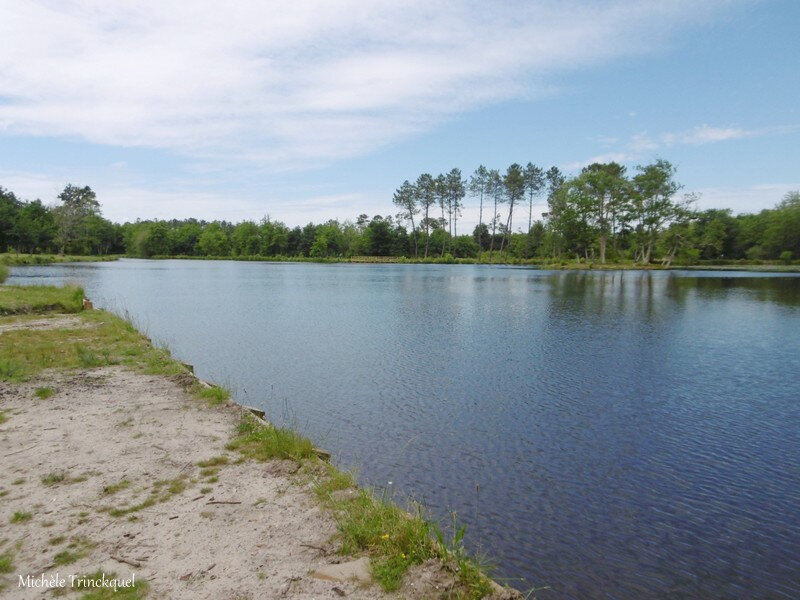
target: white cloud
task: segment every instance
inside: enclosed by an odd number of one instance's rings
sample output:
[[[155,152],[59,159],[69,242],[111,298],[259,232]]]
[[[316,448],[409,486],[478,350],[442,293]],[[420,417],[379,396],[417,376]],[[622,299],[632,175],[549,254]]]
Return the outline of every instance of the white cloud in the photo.
[[[749,129],[744,129],[736,127],[715,127],[704,124],[687,131],[676,133],[664,133],[661,138],[666,147],[680,144],[699,145],[724,141],[789,133],[797,130],[798,126],[784,126]]]
[[[577,170],[596,162],[602,163],[614,161],[620,163],[629,163],[644,159],[660,149],[684,145],[702,145],[726,141],[774,135],[782,135],[797,131],[800,126],[787,125],[749,129],[734,127],[715,127],[704,124],[682,132],[673,133],[667,132],[653,137],[644,131],[633,134],[627,140],[620,144],[624,148],[618,151],[609,152],[583,160],[575,161],[565,164],[562,168],[567,171]],[[603,146],[614,145],[622,139],[608,136],[595,139]]]
[[[419,0],[362,2],[357,0],[240,1],[225,7],[213,0],[167,0],[146,4],[132,1],[67,0],[56,2],[39,1],[4,2],[0,7],[0,89],[6,100],[0,104],[0,130],[13,134],[72,137],[104,144],[163,148],[203,159],[250,162],[273,170],[363,154],[429,128],[453,115],[504,99],[535,96],[551,89],[545,79],[554,71],[590,65],[624,55],[646,52],[664,42],[673,29],[705,18],[728,0],[708,1],[699,6],[689,0],[577,2],[536,1],[495,4],[463,0],[433,4]]]
[[[209,220],[226,220],[237,222],[244,220],[259,220],[268,215],[291,226],[343,218],[342,208],[346,206],[345,217],[353,218],[360,213],[374,214],[386,214],[387,205],[381,198],[378,202],[362,193],[325,193],[313,188],[301,189],[290,199],[277,194],[252,195],[234,192],[219,193],[195,189],[186,181],[156,189],[131,183],[122,183],[113,179],[96,181],[91,186],[100,201],[103,216],[115,222],[155,219],[176,219],[193,218]],[[0,171],[0,180],[22,200],[41,199],[45,204],[53,205],[67,181],[56,175],[32,173]]]

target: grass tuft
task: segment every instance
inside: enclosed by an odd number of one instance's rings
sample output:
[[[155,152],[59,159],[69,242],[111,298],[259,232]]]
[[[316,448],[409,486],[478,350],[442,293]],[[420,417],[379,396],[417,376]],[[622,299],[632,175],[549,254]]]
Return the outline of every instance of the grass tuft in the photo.
[[[47,399],[53,396],[54,392],[53,388],[47,387],[40,387],[35,390],[35,394],[37,398],[42,399]]]
[[[102,489],[102,495],[107,496],[112,495],[127,488],[131,485],[130,481],[126,479],[122,479],[120,482],[106,486]]]
[[[117,517],[124,516],[167,501],[175,495],[179,494],[186,490],[188,486],[185,475],[171,480],[162,480],[156,481],[153,485],[150,493],[146,499],[135,505],[125,508],[118,508],[108,509],[108,514],[113,517]]]
[[[192,389],[192,391],[196,397],[206,401],[209,406],[218,406],[224,404],[230,397],[230,392],[222,387],[212,385],[209,388],[200,384],[196,384]]]
[[[52,486],[62,482],[67,478],[67,474],[64,472],[52,472],[42,477],[41,481],[43,485],[48,486]]]
[[[197,463],[199,467],[203,468],[220,466],[228,464],[229,460],[228,456],[224,455],[221,455],[207,460],[201,461]]]
[[[71,564],[88,555],[94,547],[96,545],[86,537],[76,537],[68,544],[66,549],[59,552],[55,555],[53,561],[56,566],[61,566]]]
[[[237,450],[247,457],[262,461],[278,458],[283,459],[290,459],[298,461],[309,458],[314,455],[311,441],[290,429],[263,424],[248,415],[237,425],[237,436],[225,446],[229,450]]]
[[[14,558],[10,551],[4,551],[0,556],[0,574],[4,574],[11,573],[14,567],[13,558]]]
[[[33,515],[29,512],[19,511],[15,511],[10,520],[10,523],[15,524],[23,523],[31,520]]]

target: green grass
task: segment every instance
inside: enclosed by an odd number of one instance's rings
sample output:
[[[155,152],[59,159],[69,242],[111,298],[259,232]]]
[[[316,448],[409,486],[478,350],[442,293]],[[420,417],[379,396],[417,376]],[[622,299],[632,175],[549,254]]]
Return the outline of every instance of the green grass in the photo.
[[[156,481],[153,485],[149,496],[143,501],[133,506],[122,508],[113,508],[108,510],[108,514],[113,517],[119,517],[131,514],[169,500],[175,495],[180,494],[188,488],[188,484],[185,477],[181,477],[170,480],[164,480]]]
[[[2,284],[7,278],[9,274],[9,269],[6,265],[2,264],[0,264],[0,284]]]
[[[228,456],[224,455],[219,455],[221,456],[214,457],[210,459],[198,462],[197,465],[202,468],[213,467],[220,466],[228,464],[229,460]]]
[[[8,418],[3,411],[0,411],[0,426],[8,420]]]
[[[84,292],[82,288],[74,286],[57,287],[53,286],[1,286],[0,291],[0,315],[35,313],[42,313],[56,311],[64,313],[75,313],[81,311],[83,307]]]
[[[0,253],[0,265],[20,266],[72,262],[103,262],[116,260],[120,257],[116,255],[96,256],[66,255],[49,254]]]
[[[37,398],[42,399],[47,399],[53,396],[54,392],[53,388],[47,387],[40,387],[35,390],[35,394]]]
[[[106,486],[102,489],[102,495],[107,496],[113,495],[127,488],[131,485],[130,481],[126,479],[122,479],[120,482]]]
[[[68,544],[66,549],[59,552],[55,555],[53,561],[56,566],[62,566],[71,564],[88,555],[96,544],[84,537],[76,537]]]
[[[213,385],[208,387],[198,383],[193,386],[193,393],[198,397],[206,401],[209,406],[218,406],[224,404],[230,397],[230,392],[221,387]]]
[[[115,572],[105,573],[99,570],[94,573],[80,576],[75,581],[74,590],[92,590],[85,593],[81,596],[81,600],[143,600],[147,595],[149,588],[147,581],[137,581],[130,587],[117,587],[116,590],[112,587],[99,587],[101,581],[104,575],[106,580],[112,580],[118,577]],[[122,579],[128,579],[125,575]]]
[[[453,534],[449,540],[436,525],[426,519],[418,506],[416,515],[409,514],[384,496],[379,497],[369,490],[359,489],[349,499],[337,500],[332,496],[337,490],[356,489],[355,477],[326,464],[327,474],[316,482],[314,490],[321,503],[332,511],[337,522],[343,554],[358,554],[366,552],[370,555],[373,575],[385,591],[394,591],[400,587],[404,575],[410,567],[432,558],[441,560],[446,565],[455,566],[460,588],[453,593],[454,598],[481,598],[491,592],[490,582],[484,572],[486,569],[467,556],[462,544],[465,529],[454,521]]]
[[[167,350],[153,347],[148,339],[127,322],[101,309],[78,313],[82,325],[74,328],[44,329],[37,330],[35,335],[23,328],[10,330],[3,333],[3,348],[0,352],[0,380],[14,382],[30,380],[45,369],[65,370],[113,365],[124,365],[141,372],[160,375],[176,375],[189,373],[186,367],[171,358]],[[23,323],[32,317],[24,316],[0,317],[2,321]]]
[[[67,478],[67,474],[64,472],[52,472],[42,477],[41,481],[43,485],[48,486],[52,486],[62,482]]]
[[[12,516],[9,523],[16,524],[27,522],[31,520],[33,515],[29,512],[20,511],[16,511]]]
[[[259,422],[254,418],[248,415],[238,424],[236,437],[227,444],[226,449],[238,451],[248,458],[264,461],[276,458],[300,461],[314,456],[312,442],[291,429],[271,426]]]
[[[0,556],[0,574],[7,574],[12,572],[14,567],[13,558],[13,554],[9,551],[4,551]]]

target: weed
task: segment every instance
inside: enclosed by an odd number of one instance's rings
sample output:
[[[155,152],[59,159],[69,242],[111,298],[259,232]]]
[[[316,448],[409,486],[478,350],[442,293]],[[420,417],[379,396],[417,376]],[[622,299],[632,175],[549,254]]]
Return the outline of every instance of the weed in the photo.
[[[4,551],[0,556],[0,574],[5,574],[13,572],[13,554],[9,551]]]
[[[120,482],[106,486],[102,489],[102,495],[107,496],[115,494],[118,492],[127,488],[131,485],[130,481],[126,479],[122,479]]]
[[[55,565],[59,566],[71,564],[86,556],[96,545],[85,537],[76,537],[67,546],[67,548],[56,554],[53,560]]]
[[[42,477],[41,481],[43,485],[48,486],[52,486],[62,482],[66,479],[67,476],[65,472],[52,472]]]
[[[201,461],[197,463],[199,467],[212,467],[224,465],[228,464],[229,460],[227,455],[221,455],[207,460]]]
[[[53,396],[54,392],[53,388],[47,387],[40,387],[35,390],[35,394],[37,398],[42,399],[47,399]]]
[[[48,543],[51,545],[59,545],[66,541],[66,537],[62,535],[58,536],[56,536],[49,539]]]
[[[29,512],[15,511],[10,520],[10,522],[13,524],[23,523],[31,520],[33,515]]]
[[[108,509],[109,515],[113,517],[124,516],[150,507],[162,502],[166,502],[174,495],[180,494],[187,488],[186,477],[180,477],[172,480],[161,480],[155,482],[149,495],[145,500],[135,505],[125,508],[118,508]]]
[[[207,494],[213,491],[213,488],[211,487],[204,487],[200,489],[200,493],[203,494]]]
[[[12,485],[20,485],[25,483],[26,482],[26,478],[22,477],[24,478],[18,478],[13,481],[12,480]]]
[[[8,418],[3,411],[0,411],[0,425],[4,423],[8,420]]]

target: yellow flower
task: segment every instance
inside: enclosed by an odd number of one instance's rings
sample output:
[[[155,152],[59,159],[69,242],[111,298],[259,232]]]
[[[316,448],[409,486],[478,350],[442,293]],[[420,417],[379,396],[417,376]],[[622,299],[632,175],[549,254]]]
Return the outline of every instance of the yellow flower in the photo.
[[[389,534],[384,534],[380,537],[383,539],[388,539],[390,537]]]
[[[403,553],[401,553],[401,558],[404,559],[406,558],[406,555]]]

